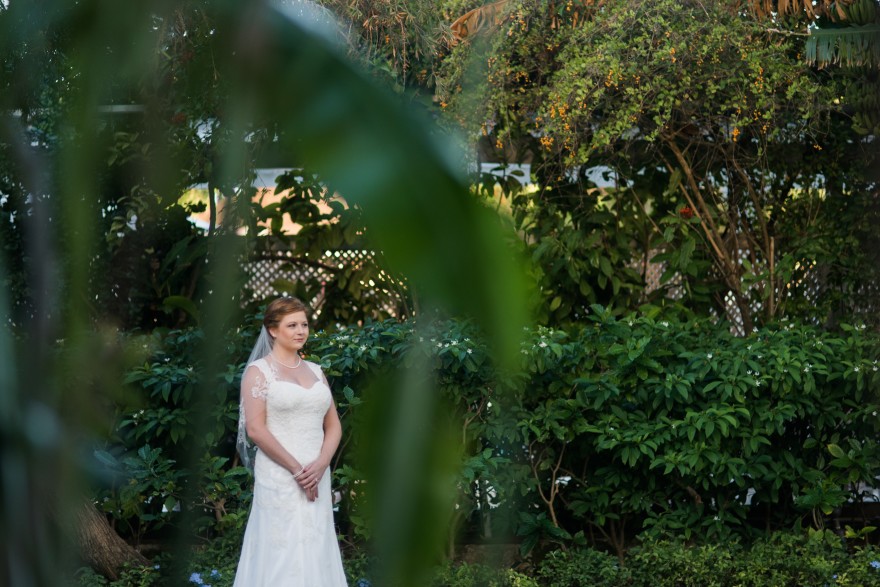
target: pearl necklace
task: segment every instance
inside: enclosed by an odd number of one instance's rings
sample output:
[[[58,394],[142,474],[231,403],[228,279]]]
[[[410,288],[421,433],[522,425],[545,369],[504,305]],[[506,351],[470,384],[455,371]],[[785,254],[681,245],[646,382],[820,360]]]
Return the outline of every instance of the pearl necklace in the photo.
[[[302,357],[298,355],[296,357],[300,360],[294,365],[289,365],[281,361],[273,354],[272,353],[272,357],[274,361],[283,366],[292,369],[298,368],[301,365],[302,361]]]

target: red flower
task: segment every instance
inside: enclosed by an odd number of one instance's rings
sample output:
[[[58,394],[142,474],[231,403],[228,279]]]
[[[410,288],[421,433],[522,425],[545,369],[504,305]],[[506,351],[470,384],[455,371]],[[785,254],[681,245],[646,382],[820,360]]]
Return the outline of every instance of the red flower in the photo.
[[[688,206],[683,206],[679,211],[679,215],[684,219],[688,220],[694,217],[694,210]]]
[[[178,112],[173,115],[170,120],[172,124],[177,125],[181,125],[185,123],[188,117],[182,112]]]

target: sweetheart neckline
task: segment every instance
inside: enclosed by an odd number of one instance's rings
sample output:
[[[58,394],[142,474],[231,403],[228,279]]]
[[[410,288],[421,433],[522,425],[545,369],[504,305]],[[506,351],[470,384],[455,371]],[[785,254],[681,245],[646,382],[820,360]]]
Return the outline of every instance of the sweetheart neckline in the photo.
[[[313,389],[319,385],[323,385],[329,389],[329,387],[322,381],[318,378],[310,387],[306,387],[302,385],[292,381],[280,380],[275,380],[279,383],[284,383],[296,386],[302,389],[309,391]]]

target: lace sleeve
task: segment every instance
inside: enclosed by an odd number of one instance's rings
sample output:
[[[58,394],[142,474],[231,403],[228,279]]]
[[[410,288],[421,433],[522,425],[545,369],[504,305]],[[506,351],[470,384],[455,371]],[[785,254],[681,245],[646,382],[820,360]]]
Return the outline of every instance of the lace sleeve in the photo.
[[[269,389],[268,379],[260,368],[255,363],[247,369],[243,378],[241,391],[243,396],[248,395],[251,397],[265,401],[268,395]]]
[[[236,445],[243,467],[253,471],[256,454],[256,447],[247,436],[247,422],[248,412],[257,408],[254,403],[265,402],[269,392],[269,380],[258,364],[254,363],[247,367],[241,381],[239,418]]]

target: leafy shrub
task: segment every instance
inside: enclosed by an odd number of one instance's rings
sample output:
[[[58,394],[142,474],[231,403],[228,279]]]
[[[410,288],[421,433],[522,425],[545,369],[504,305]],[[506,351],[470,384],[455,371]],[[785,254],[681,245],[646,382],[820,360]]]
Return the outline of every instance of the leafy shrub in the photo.
[[[456,526],[449,530],[480,538],[483,532],[520,536],[523,550],[593,544],[622,554],[637,536],[652,540],[681,537],[703,543],[748,542],[768,529],[791,528],[805,523],[821,527],[837,509],[863,497],[855,488],[872,481],[880,462],[878,439],[878,338],[859,327],[844,326],[837,334],[787,322],[738,339],[723,324],[634,316],[619,318],[596,306],[587,326],[572,332],[540,328],[525,333],[519,373],[498,373],[478,332],[468,322],[443,322],[415,337],[413,323],[381,322],[333,333],[316,332],[306,348],[310,358],[322,364],[335,392],[345,434],[337,457],[334,483],[344,496],[336,521],[350,541],[367,540],[373,526],[366,506],[370,490],[363,462],[351,447],[365,446],[361,414],[381,400],[370,385],[378,373],[399,371],[411,351],[428,352],[441,398],[461,427]],[[116,439],[101,454],[108,463],[117,463],[118,482],[98,495],[110,515],[134,538],[175,520],[173,511],[180,486],[197,487],[198,501],[180,506],[198,512],[206,536],[243,526],[250,495],[248,474],[235,464],[234,447],[239,377],[254,331],[230,333],[226,369],[210,379],[217,399],[200,438],[194,438],[192,393],[202,377],[195,349],[202,334],[195,329],[153,334],[150,357],[128,377],[142,396],[142,404],[121,415]],[[205,457],[185,470],[178,463],[193,441],[207,447]]]
[[[748,559],[736,544],[726,545],[708,545],[697,547],[689,546],[680,542],[650,542],[633,551],[626,561],[632,572],[633,585],[658,586],[663,585],[687,587],[719,587],[732,584],[728,581],[734,576],[736,562]]]
[[[431,587],[538,587],[538,582],[512,569],[499,569],[476,563],[462,563],[458,564],[449,563],[437,569],[431,583]]]
[[[647,541],[629,551],[622,566],[614,556],[590,548],[550,551],[530,574],[478,564],[448,562],[436,568],[428,584],[432,587],[780,587],[880,587],[880,549],[869,547],[849,552],[835,534],[824,531],[805,533],[778,532],[749,546],[734,543],[693,545],[678,541]],[[151,587],[169,584],[174,585],[229,587],[233,581],[238,555],[238,537],[233,536],[212,541],[207,547],[195,550],[183,575],[172,577],[165,557],[161,557],[158,565],[125,569],[120,579],[111,582],[88,569],[82,569],[71,587]],[[370,572],[372,559],[359,550],[344,559],[350,587],[375,587]]]
[[[621,566],[617,558],[609,554],[592,549],[578,549],[567,551],[556,550],[548,553],[539,566],[537,573],[542,585],[549,587],[615,587],[629,584],[630,574],[628,567]]]
[[[670,587],[689,586],[741,587],[858,585],[866,587],[880,585],[880,552],[875,548],[864,549],[849,553],[843,546],[839,538],[829,532],[795,533],[777,532],[767,539],[757,541],[747,548],[736,543],[696,546],[667,541],[649,542],[631,551],[626,561],[632,573],[632,586]]]
[[[878,461],[878,339],[861,328],[845,326],[841,333],[822,332],[812,327],[784,323],[738,339],[723,327],[706,321],[680,322],[633,316],[620,319],[597,307],[589,325],[574,333],[540,329],[522,348],[527,379],[508,407],[519,435],[507,444],[512,463],[501,486],[515,488],[533,500],[534,508],[521,508],[519,529],[526,550],[539,543],[594,541],[604,543],[621,555],[636,534],[713,542],[752,538],[765,528],[778,529],[809,522],[821,527],[836,508],[864,497],[855,489],[859,483],[873,484]]]
[[[835,570],[844,565],[848,557],[841,545],[840,539],[831,533],[812,533],[810,538],[806,539],[802,536],[784,533],[777,533],[769,540],[757,542],[752,546],[747,557],[742,557],[734,575],[743,586],[774,584],[822,585],[835,575]]]
[[[537,576],[542,587],[596,586],[619,587],[819,587],[840,585],[869,587],[880,585],[880,552],[875,548],[860,549],[850,554],[831,532],[794,533],[779,532],[764,540],[757,541],[748,548],[735,542],[691,546],[681,541],[647,541],[627,554],[624,566],[617,568],[615,557],[590,549],[550,552],[538,567]]]

